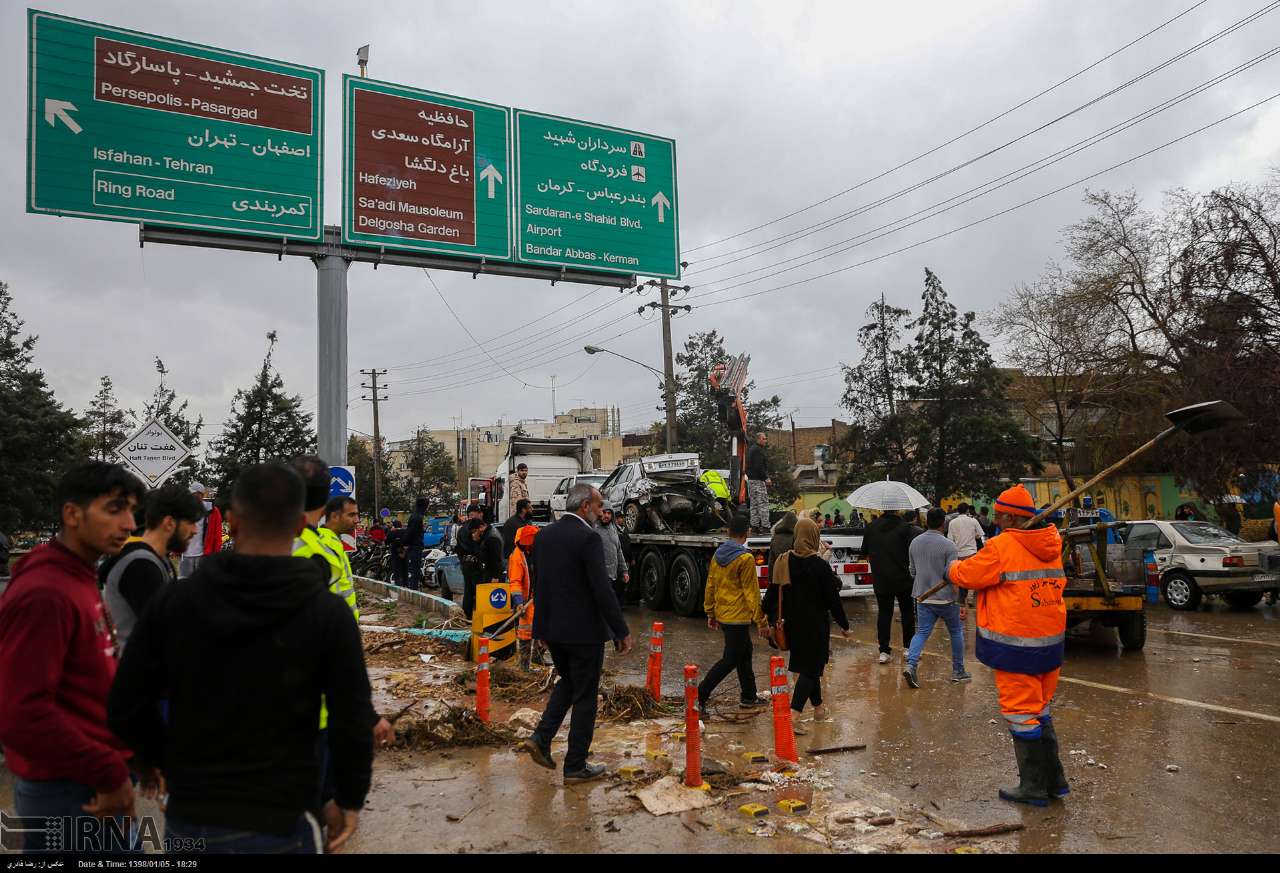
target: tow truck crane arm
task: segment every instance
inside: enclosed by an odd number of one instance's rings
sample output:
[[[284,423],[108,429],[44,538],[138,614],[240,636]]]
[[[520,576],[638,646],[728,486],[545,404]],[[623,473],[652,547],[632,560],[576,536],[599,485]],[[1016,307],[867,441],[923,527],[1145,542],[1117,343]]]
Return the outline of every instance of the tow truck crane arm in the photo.
[[[750,360],[749,355],[741,354],[726,363],[722,362],[714,366],[708,376],[717,405],[718,417],[730,432],[731,443],[730,480],[730,492],[736,503],[741,506],[747,502],[745,467],[747,448],[747,416],[741,399],[747,382],[747,371]]]

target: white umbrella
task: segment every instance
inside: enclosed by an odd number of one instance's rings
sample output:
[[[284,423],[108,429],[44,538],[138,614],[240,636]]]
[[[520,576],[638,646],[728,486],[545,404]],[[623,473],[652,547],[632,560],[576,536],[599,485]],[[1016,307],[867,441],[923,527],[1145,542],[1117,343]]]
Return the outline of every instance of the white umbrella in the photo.
[[[880,510],[916,510],[930,505],[930,501],[909,485],[899,482],[886,480],[872,482],[860,487],[847,497],[846,501],[852,506]]]

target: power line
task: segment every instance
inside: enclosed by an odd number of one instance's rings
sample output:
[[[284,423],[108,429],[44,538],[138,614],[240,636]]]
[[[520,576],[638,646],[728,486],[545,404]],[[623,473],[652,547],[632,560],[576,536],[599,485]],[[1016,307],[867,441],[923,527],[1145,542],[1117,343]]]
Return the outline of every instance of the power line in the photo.
[[[1098,103],[1227,36],[1280,6],[1280,2],[1273,2],[1270,7],[1238,21],[1208,38],[1152,67],[1142,73],[1045,123],[1002,144],[950,167],[932,176],[836,216],[792,232],[713,257],[720,258],[760,249],[752,253],[701,268],[703,270],[715,270],[756,257],[827,229],[911,193],[976,163]],[[1244,66],[1229,73],[1221,74],[1224,80],[1248,67]],[[1203,87],[1211,87],[1219,82],[1210,79]],[[1255,58],[1252,64],[1268,58],[1269,56]],[[710,280],[716,282],[727,281],[733,277]],[[1191,91],[1183,94],[1194,96]]]
[[[764,223],[730,235],[718,240],[687,249],[685,253],[705,249],[745,235],[803,213],[862,187],[910,165],[943,149],[1005,117],[1095,68],[1137,44],[1203,5],[1208,0],[1201,0],[1124,45],[1056,83],[964,132],[905,161],[814,203]]]
[[[502,376],[489,376],[481,378],[447,385],[428,388],[412,392],[402,392],[397,396],[402,397],[417,396],[487,383],[503,378]],[[610,342],[643,328],[658,323],[655,321],[646,322],[599,341],[603,342]],[[552,359],[540,362],[542,366],[575,356],[580,353],[576,350]],[[577,381],[585,372],[571,381]],[[588,369],[593,365],[589,364]]]
[[[776,292],[842,273],[852,269],[882,260],[958,233],[1033,204],[1134,162],[1199,134],[1270,102],[1280,96],[1279,92],[1151,149],[1037,196],[958,227],[872,258],[789,283],[700,305],[698,310]],[[716,294],[723,292],[710,292]]]
[[[820,252],[828,252],[791,267],[713,291],[702,291],[693,295],[694,299],[723,293],[729,290],[779,275],[853,249],[915,225],[983,197],[1069,158],[1118,134],[1130,129],[1279,54],[1280,47],[1276,47],[1215,77],[1115,125],[1016,169],[902,217],[816,249],[738,274],[711,281],[700,288],[727,282],[797,261]]]

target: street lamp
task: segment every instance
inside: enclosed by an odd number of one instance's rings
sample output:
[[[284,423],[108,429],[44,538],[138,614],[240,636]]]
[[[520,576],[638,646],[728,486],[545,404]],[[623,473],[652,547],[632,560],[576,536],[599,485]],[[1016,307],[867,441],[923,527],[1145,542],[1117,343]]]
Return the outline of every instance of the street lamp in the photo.
[[[613,351],[592,345],[586,345],[583,350],[590,355],[594,355],[603,353],[610,354],[640,366],[655,374],[658,378],[660,387],[664,393],[664,397],[673,400],[673,396],[669,393],[672,389],[667,383],[663,373],[656,369],[642,362]],[[674,436],[676,428],[674,417],[674,402],[666,403],[667,410],[666,433],[666,452],[671,453],[674,449]]]

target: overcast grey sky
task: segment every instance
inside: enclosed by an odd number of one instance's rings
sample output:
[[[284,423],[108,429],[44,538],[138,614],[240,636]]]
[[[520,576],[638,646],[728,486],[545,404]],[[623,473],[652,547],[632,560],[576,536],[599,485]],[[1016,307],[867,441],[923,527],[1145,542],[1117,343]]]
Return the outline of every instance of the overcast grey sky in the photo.
[[[1033,130],[1264,7],[1262,0],[1210,0],[1113,59],[951,146],[800,215],[714,246],[699,248],[829,197],[944,142],[1092,63],[1189,7],[1196,0],[1040,2],[485,2],[63,2],[49,1],[42,9],[323,68],[327,72],[326,221],[337,224],[340,204],[341,74],[354,71],[355,47],[371,43],[371,77],[676,138],[683,241],[693,304],[716,302],[859,264],[843,272],[752,298],[696,309],[674,323],[677,347],[691,333],[715,327],[733,352],[748,351],[760,392],[779,393],[801,426],[840,416],[838,362],[857,359],[855,335],[869,301],[882,292],[899,305],[917,306],[925,265],[934,270],[962,309],[988,310],[1060,254],[1060,228],[1084,215],[1081,184],[1020,210],[901,253],[862,263],[956,228],[1131,157],[1280,91],[1280,58],[1268,60],[1159,116],[973,202],[803,267],[807,253],[896,221],[1093,135],[1277,46],[1280,12],[1271,13],[1097,104],[951,175],[814,235],[727,255],[879,200]],[[234,393],[260,365],[267,330],[279,330],[276,363],[288,387],[315,409],[315,270],[305,259],[150,245],[140,250],[133,225],[24,213],[26,6],[7,2],[0,9],[4,76],[0,138],[0,278],[10,283],[18,312],[40,337],[37,358],[61,400],[83,410],[103,373],[113,377],[124,405],[139,405],[155,385],[154,356],[165,359],[171,384],[203,414],[214,437]],[[433,277],[463,322],[517,378],[504,375],[461,331],[420,270],[351,266],[349,368],[388,367],[391,399],[381,415],[385,434],[398,439],[417,427],[549,416],[551,376],[558,377],[557,406],[620,405],[625,428],[651,421],[658,391],[650,374],[624,361],[580,352],[589,341],[661,367],[660,329],[633,314],[641,300],[614,290],[438,272]],[[1091,188],[1134,188],[1153,205],[1171,187],[1201,189],[1263,177],[1278,161],[1280,99],[1092,181]],[[353,375],[348,425],[368,432],[372,417]]]

